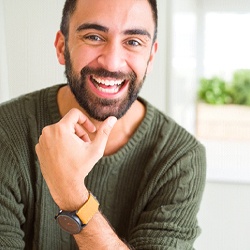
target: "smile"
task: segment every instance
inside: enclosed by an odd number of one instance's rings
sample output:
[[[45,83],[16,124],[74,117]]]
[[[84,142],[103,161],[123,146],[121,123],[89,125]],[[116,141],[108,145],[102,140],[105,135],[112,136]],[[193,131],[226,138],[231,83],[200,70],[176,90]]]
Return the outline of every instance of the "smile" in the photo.
[[[97,89],[101,92],[110,94],[114,94],[118,93],[126,81],[127,80],[118,80],[112,79],[110,80],[98,77],[92,76],[90,77],[91,81]]]

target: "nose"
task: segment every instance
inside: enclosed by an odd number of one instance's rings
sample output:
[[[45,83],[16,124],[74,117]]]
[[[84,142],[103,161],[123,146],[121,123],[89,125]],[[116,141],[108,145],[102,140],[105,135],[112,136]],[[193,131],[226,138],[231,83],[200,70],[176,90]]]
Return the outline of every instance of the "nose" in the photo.
[[[101,54],[98,58],[98,63],[105,69],[111,72],[123,71],[121,70],[126,66],[125,53],[123,46],[117,42],[109,42],[111,43],[107,43],[103,48],[101,52]]]

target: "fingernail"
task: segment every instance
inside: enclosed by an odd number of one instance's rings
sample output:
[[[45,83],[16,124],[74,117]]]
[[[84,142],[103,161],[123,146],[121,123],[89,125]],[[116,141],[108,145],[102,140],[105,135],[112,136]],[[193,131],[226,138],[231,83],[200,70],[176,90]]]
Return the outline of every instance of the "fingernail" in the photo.
[[[112,116],[111,118],[110,116],[108,122],[111,127],[113,127],[115,124],[117,120],[117,118]]]

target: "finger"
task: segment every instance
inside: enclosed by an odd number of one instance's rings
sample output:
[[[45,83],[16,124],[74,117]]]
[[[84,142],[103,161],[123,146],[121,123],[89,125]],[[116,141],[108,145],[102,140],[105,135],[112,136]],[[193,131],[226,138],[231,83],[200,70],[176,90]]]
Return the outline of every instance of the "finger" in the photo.
[[[111,131],[115,124],[117,120],[117,118],[112,116],[110,117],[108,117],[103,123],[98,130],[95,138],[93,142],[103,153],[109,136]]]
[[[82,126],[88,131],[92,133],[96,131],[96,127],[94,125],[89,119],[88,117],[84,115],[81,111],[75,108],[72,108],[61,120],[61,122],[63,122],[69,126],[70,126],[70,128],[74,129],[74,133],[76,130],[76,124],[80,124]]]
[[[86,131],[80,124],[76,124],[75,127],[75,134],[81,139],[85,142],[91,142],[91,141],[87,132]]]
[[[37,155],[39,155],[40,149],[40,144],[38,142],[35,146],[35,150]]]

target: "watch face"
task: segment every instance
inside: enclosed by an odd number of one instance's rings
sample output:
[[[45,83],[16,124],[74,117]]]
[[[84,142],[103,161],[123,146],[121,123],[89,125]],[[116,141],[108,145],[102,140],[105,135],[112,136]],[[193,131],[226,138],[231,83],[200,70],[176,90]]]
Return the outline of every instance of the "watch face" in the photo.
[[[82,229],[81,223],[79,219],[75,216],[77,215],[74,216],[66,214],[59,214],[57,217],[57,221],[62,229],[67,232],[71,234],[75,234],[79,233]],[[76,220],[78,219],[79,221]]]

